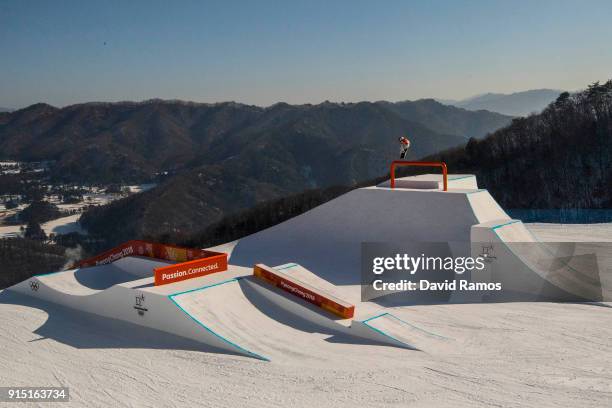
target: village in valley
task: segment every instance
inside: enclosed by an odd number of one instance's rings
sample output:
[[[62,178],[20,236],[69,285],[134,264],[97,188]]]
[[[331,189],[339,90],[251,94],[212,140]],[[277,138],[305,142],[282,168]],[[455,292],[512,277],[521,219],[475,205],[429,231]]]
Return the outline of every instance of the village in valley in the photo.
[[[154,182],[137,185],[110,184],[106,185],[82,185],[73,183],[67,184],[51,180],[48,173],[53,162],[20,162],[19,161],[0,161],[0,238],[29,238],[54,244],[62,235],[75,234],[86,236],[87,232],[79,224],[80,215],[90,207],[104,205],[121,198],[145,191],[155,186]]]

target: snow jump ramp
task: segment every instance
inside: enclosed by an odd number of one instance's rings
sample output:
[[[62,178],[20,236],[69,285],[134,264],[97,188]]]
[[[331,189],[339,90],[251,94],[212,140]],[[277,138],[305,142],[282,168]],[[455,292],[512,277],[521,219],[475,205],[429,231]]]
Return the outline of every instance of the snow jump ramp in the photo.
[[[338,344],[369,344],[416,349],[409,334],[412,328],[398,319],[389,320],[391,315],[379,309],[360,307],[360,319],[337,319],[333,316],[253,278],[251,268],[230,266],[228,271],[161,286],[154,286],[152,276],[146,276],[154,267],[165,266],[167,262],[139,257],[124,257],[110,264],[40,275],[9,288],[13,291],[73,309],[158,330],[196,341],[221,352],[246,356],[263,360],[276,359],[301,353],[317,355],[325,341]],[[301,277],[321,285],[324,281],[298,265],[291,264],[295,271],[301,270]]]

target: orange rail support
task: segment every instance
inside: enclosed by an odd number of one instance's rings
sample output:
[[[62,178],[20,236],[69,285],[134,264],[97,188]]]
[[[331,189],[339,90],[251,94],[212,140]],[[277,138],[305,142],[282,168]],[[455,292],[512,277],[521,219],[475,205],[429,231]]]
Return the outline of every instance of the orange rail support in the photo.
[[[391,189],[395,188],[395,171],[396,167],[401,166],[411,166],[434,167],[441,167],[443,176],[443,191],[448,191],[448,172],[446,164],[443,162],[424,162],[404,161],[398,160],[400,161],[392,161],[390,169],[390,187]]]

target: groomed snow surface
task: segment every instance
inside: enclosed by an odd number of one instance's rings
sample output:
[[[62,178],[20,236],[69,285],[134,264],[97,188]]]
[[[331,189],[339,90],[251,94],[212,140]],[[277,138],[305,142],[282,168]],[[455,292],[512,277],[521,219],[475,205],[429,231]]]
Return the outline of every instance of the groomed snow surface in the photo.
[[[260,344],[260,348],[287,351],[270,362],[205,349],[201,344],[165,333],[76,311],[6,291],[0,293],[0,384],[7,386],[69,386],[73,406],[109,406],[300,407],[313,406],[354,407],[437,407],[512,406],[557,407],[561,406],[612,407],[612,344],[611,305],[530,303],[416,306],[393,308],[393,314],[427,331],[446,338],[444,342],[432,336],[430,343],[423,339],[420,351],[344,341],[335,342],[329,335],[310,333],[304,338],[296,335],[296,329],[281,328],[272,338],[278,342],[279,333],[288,333],[286,344]],[[563,239],[569,234],[572,240],[585,234],[588,228],[539,224],[532,230],[540,237]],[[602,237],[612,237],[612,224],[596,226]],[[256,322],[244,322],[256,331]]]
[[[449,177],[449,192],[438,191],[440,176],[429,176],[417,179],[418,185],[394,190],[384,186],[355,190],[297,217],[220,248],[231,256],[229,271],[158,287],[152,286],[152,278],[136,272],[130,279],[118,270],[137,272],[131,267],[143,261],[128,257],[100,270],[107,279],[101,283],[95,268],[35,278],[0,293],[0,384],[19,386],[68,386],[74,406],[343,407],[472,407],[476,406],[523,407],[612,407],[612,303],[533,303],[455,304],[388,307],[360,302],[359,262],[361,242],[412,242],[439,241],[489,242],[544,239],[548,241],[601,241],[612,236],[612,225],[576,226],[535,225],[530,233],[519,220],[512,220],[485,190],[478,189],[475,178]],[[280,266],[286,274],[356,305],[354,323],[321,318],[248,276],[254,262]],[[132,306],[144,295],[147,311],[140,315]],[[503,271],[515,277],[514,268]]]

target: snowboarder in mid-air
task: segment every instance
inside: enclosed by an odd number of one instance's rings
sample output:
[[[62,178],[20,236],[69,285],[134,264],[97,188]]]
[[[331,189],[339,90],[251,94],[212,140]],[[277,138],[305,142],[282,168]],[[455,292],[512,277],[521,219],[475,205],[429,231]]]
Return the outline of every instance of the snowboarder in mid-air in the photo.
[[[410,148],[410,141],[407,137],[403,136],[402,135],[399,139],[400,147],[400,159],[405,159],[407,153],[409,148]]]

